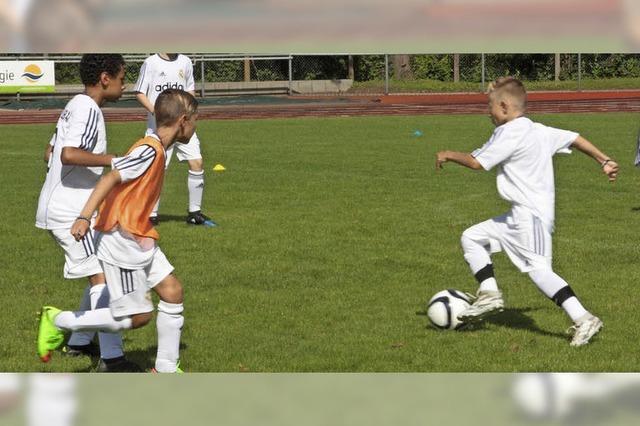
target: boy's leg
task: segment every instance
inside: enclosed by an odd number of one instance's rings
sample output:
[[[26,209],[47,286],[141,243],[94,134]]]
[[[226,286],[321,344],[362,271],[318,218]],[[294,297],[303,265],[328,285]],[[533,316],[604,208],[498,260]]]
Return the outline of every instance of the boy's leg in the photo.
[[[101,261],[101,265],[107,280],[108,292],[111,296],[108,308],[100,308],[95,310],[79,312],[63,311],[50,307],[45,307],[42,314],[38,342],[38,351],[41,358],[46,362],[50,356],[50,352],[57,348],[61,343],[63,331],[94,330],[113,332],[142,326],[150,320],[153,309],[153,305],[148,294],[148,289],[146,283],[147,274],[144,269],[134,270],[125,269]]]
[[[494,246],[499,242],[492,237],[497,233],[496,225],[492,219],[468,228],[461,237],[461,243],[464,253],[464,257],[479,285],[476,299],[471,306],[458,315],[458,319],[464,322],[477,322],[495,313],[500,312],[505,308],[501,293],[498,289],[490,256],[492,239]]]
[[[99,262],[95,254],[94,235],[92,229],[81,241],[76,241],[67,229],[53,230],[51,234],[64,251],[65,255],[64,276],[69,279],[74,279],[88,276],[90,285],[88,297],[88,307],[85,293],[80,311],[104,308],[109,307],[109,297],[105,281],[105,277]],[[100,355],[103,360],[123,358],[122,339],[118,333],[99,333],[100,349]],[[76,331],[70,336],[66,352],[71,354],[92,353],[90,343],[96,333],[92,331]]]
[[[154,226],[159,224],[159,220],[158,216],[160,201],[160,196],[154,206],[154,207],[150,216],[150,220]],[[172,156],[175,143],[166,150],[165,166],[165,170],[168,169]],[[148,129],[146,134],[149,134],[150,129]]]
[[[195,225],[204,225],[209,227],[216,226],[215,222],[201,212],[204,187],[205,186],[203,165],[203,161],[200,148],[200,142],[195,132],[188,144],[173,144],[176,148],[176,155],[179,161],[188,161],[189,169],[187,183],[189,199],[187,223]]]
[[[538,288],[549,298],[559,306],[564,309],[567,314],[575,324],[572,328],[575,332],[571,344],[573,346],[581,346],[588,343],[591,338],[600,330],[603,324],[601,320],[586,310],[581,303],[567,282],[558,275],[551,268],[533,270],[528,274]]]
[[[528,240],[528,250],[521,250],[521,255],[526,258],[526,262],[529,266],[529,276],[541,291],[558,305],[563,308],[575,324],[572,328],[575,332],[571,342],[571,346],[581,346],[587,343],[602,327],[602,321],[593,315],[584,308],[567,282],[552,270],[552,235],[550,229],[544,225],[539,218],[533,217],[531,223],[523,228],[530,228],[530,236]]]
[[[498,291],[498,289],[490,256],[490,246],[491,242],[490,233],[488,230],[492,226],[491,221],[486,221],[473,226],[464,231],[461,238],[461,244],[464,253],[464,257],[479,285],[479,291]]]
[[[178,372],[180,338],[184,322],[183,311],[183,292],[182,285],[172,272],[173,268],[167,260],[163,253],[158,249],[152,263],[149,267],[148,281],[150,285],[160,298],[157,316],[158,350],[154,369],[158,372]]]
[[[86,331],[84,332],[76,332],[72,333],[68,340],[67,345],[63,350],[64,353],[70,356],[79,356],[83,355],[98,356],[97,349],[92,343],[95,333],[92,331]],[[91,304],[90,293],[91,286],[89,283],[85,288],[78,311],[92,310]]]

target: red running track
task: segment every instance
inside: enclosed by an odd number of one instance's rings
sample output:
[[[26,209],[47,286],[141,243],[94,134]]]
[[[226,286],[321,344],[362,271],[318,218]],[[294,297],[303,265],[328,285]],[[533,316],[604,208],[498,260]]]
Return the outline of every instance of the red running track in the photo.
[[[344,96],[334,101],[327,97],[292,97],[290,103],[254,105],[202,106],[199,112],[199,119],[247,119],[309,117],[338,117],[388,115],[476,114],[487,114],[487,95],[475,93],[452,93],[450,94],[430,94],[371,96]],[[528,97],[528,112],[533,113],[577,113],[600,112],[640,112],[640,89],[620,91],[555,92],[531,92]],[[0,124],[56,123],[61,110],[0,110]],[[147,113],[141,108],[104,108],[104,113],[106,121],[144,121]],[[305,102],[299,103],[302,98]]]

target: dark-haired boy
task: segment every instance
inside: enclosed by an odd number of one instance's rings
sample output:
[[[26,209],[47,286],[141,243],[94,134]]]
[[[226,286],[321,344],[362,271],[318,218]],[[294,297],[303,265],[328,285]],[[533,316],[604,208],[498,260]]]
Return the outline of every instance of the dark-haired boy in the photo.
[[[111,299],[108,308],[82,312],[61,311],[50,306],[43,307],[38,334],[38,354],[45,358],[62,343],[63,331],[94,330],[116,331],[145,326],[152,317],[153,305],[148,291],[153,290],[159,297],[157,321],[158,348],[154,371],[160,372],[179,372],[179,346],[183,322],[183,285],[173,273],[173,268],[157,244],[158,235],[148,218],[160,195],[165,172],[166,151],[176,142],[188,143],[196,130],[197,102],[192,95],[182,90],[170,89],[160,94],[154,105],[157,127],[156,132],[137,141],[123,157],[112,159],[112,171],[101,178],[69,232],[77,240],[82,240],[90,230],[90,218],[100,206],[95,228],[98,233],[96,240],[97,254],[107,278]]]
[[[109,298],[104,274],[95,254],[92,232],[77,242],[69,233],[71,227],[99,179],[105,166],[109,166],[113,155],[108,154],[104,120],[101,108],[105,102],[119,99],[124,89],[125,60],[118,54],[86,54],[81,58],[80,75],[86,90],[68,102],[57,123],[56,130],[46,150],[45,159],[48,164],[48,171],[39,198],[36,220],[37,227],[48,231],[65,252],[64,278],[71,279],[88,277],[89,285],[85,290],[80,308],[86,310],[107,306]],[[117,333],[99,333],[101,359],[97,371],[129,371],[138,367],[124,358],[121,336]],[[93,354],[95,350],[92,345],[93,333],[73,333],[65,349],[70,355]]]

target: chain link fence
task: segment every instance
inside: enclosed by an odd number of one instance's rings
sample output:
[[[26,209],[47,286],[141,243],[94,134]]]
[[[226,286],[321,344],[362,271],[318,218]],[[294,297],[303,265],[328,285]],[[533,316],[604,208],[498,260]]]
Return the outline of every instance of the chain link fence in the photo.
[[[428,55],[377,55],[357,57],[353,91],[388,93],[459,91],[484,91],[488,82],[498,77],[510,75],[518,77],[532,90],[578,90],[601,89],[629,89],[640,88],[640,55],[635,54],[435,54]],[[396,56],[407,56],[407,61],[397,60]]]
[[[187,55],[193,60],[197,94],[202,97],[230,94],[276,94],[381,93],[476,92],[484,91],[488,82],[500,76],[513,75],[523,80],[529,90],[629,89],[640,87],[640,54],[475,54],[371,55],[223,55],[192,53]],[[20,59],[25,60],[48,59],[55,61],[56,81],[58,96],[77,90],[80,84],[79,71],[80,55],[5,55],[0,60]],[[142,63],[149,53],[124,55],[127,63],[126,80],[129,85],[128,96],[133,96],[132,87],[136,80]]]

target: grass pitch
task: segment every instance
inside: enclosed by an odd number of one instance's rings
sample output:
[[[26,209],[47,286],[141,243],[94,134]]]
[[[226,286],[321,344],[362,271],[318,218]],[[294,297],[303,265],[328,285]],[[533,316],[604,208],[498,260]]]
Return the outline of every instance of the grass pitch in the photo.
[[[508,205],[497,196],[494,172],[475,172],[449,163],[441,173],[434,172],[435,152],[442,149],[472,151],[491,135],[492,125],[484,115],[283,119],[199,122],[198,132],[207,169],[204,210],[221,225],[209,230],[185,225],[187,168],[174,158],[166,179],[161,205],[160,244],[185,287],[185,326],[183,332],[182,367],[187,371],[317,372],[638,371],[640,366],[634,345],[638,338],[637,284],[640,280],[638,225],[640,218],[639,177],[633,166],[638,117],[635,113],[533,115],[543,123],[580,132],[623,165],[618,183],[609,184],[596,163],[580,153],[556,158],[557,210],[553,268],[570,283],[587,308],[603,318],[605,329],[586,348],[570,348],[564,330],[571,325],[566,315],[510,264],[504,253],[493,256],[497,278],[508,308],[475,332],[441,332],[427,326],[426,316],[416,315],[435,292],[448,287],[473,292],[478,288],[462,256],[458,238],[467,227],[508,210]],[[67,359],[56,353],[49,364],[41,364],[35,354],[36,312],[44,303],[71,310],[78,306],[85,282],[62,279],[63,255],[48,233],[34,227],[36,203],[46,170],[42,155],[55,125],[3,125],[0,152],[5,160],[0,179],[1,285],[3,296],[0,371],[91,371],[89,359]],[[156,348],[155,324],[125,333],[125,349],[130,359],[152,367]],[[144,130],[143,123],[110,123],[107,129],[110,151],[123,153]],[[216,162],[228,169],[220,174],[210,170]]]

